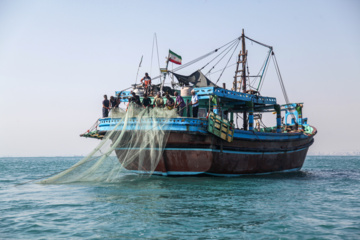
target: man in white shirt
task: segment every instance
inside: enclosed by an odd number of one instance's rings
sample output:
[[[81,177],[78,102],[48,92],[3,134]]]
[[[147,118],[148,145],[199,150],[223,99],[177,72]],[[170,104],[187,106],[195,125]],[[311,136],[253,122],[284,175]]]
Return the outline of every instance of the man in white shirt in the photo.
[[[195,118],[197,118],[198,114],[199,102],[198,96],[193,89],[191,92],[192,96],[191,101],[193,116]]]

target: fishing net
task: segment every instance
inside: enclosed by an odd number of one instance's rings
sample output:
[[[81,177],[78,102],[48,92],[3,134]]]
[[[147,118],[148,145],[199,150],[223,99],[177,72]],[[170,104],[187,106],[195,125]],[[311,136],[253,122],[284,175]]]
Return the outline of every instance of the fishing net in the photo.
[[[83,181],[88,182],[111,182],[118,181],[126,170],[134,170],[138,173],[143,173],[150,175],[154,172],[162,156],[168,137],[169,133],[166,128],[170,118],[178,117],[176,111],[159,108],[141,108],[131,103],[128,110],[117,109],[112,111],[109,120],[104,124],[109,124],[109,130],[95,149],[89,154],[77,163],[68,169],[56,175],[42,181],[39,183],[66,183]]]

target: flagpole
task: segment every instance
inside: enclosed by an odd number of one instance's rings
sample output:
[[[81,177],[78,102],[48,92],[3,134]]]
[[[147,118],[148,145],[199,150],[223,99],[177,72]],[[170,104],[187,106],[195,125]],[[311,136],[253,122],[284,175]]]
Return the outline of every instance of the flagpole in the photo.
[[[165,72],[164,79],[161,85],[161,95],[162,97],[163,88],[165,81],[166,77],[166,73],[168,73],[168,66],[170,59],[172,63],[178,64],[182,65],[181,64],[182,59],[181,56],[173,52],[169,49],[169,52],[168,57],[166,63],[166,68]],[[173,69],[173,64],[172,66],[172,71]],[[173,80],[173,75],[172,77],[172,82]]]
[[[166,75],[165,75],[162,83],[161,86],[160,93],[162,97],[164,82],[165,84]],[[167,72],[169,61],[170,53],[169,53],[166,64],[166,72]]]
[[[172,74],[172,81],[174,81],[174,75]],[[172,71],[173,73],[173,62],[172,64]]]
[[[142,54],[141,60],[139,64],[139,65],[136,77],[135,82],[135,86],[138,78],[139,69],[140,69],[143,58],[143,56]]]

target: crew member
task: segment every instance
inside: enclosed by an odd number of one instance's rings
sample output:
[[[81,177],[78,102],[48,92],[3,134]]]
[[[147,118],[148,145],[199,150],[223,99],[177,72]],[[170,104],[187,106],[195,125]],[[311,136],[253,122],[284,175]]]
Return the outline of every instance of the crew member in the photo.
[[[214,114],[218,115],[219,113],[219,100],[217,95],[212,95],[210,99],[211,104],[212,102],[213,110]]]
[[[191,103],[190,103],[192,106],[193,117],[196,118],[198,117],[198,113],[199,103],[198,95],[195,92],[195,90],[192,90],[191,93],[192,94]]]
[[[116,98],[116,103],[115,107],[118,108],[121,102],[120,99],[120,97]]]
[[[140,101],[140,97],[138,95],[137,96],[135,92],[131,92],[132,96],[131,98],[131,102],[134,102],[136,105],[141,106],[142,105]]]
[[[115,98],[113,97],[115,96],[111,96],[110,99],[111,108],[116,108],[117,106],[117,102]]]
[[[102,103],[103,106],[102,111],[103,118],[108,117],[109,110],[110,104],[109,100],[107,99],[107,95],[104,95],[104,99]]]
[[[144,97],[142,103],[143,107],[146,108],[151,106],[151,100],[145,92]]]
[[[174,91],[176,92],[174,94],[176,98],[175,105],[175,106],[177,109],[178,114],[182,117],[183,115],[184,109],[186,105],[183,99],[178,93],[179,92]]]
[[[161,108],[163,108],[164,107],[164,103],[163,99],[160,95],[160,92],[157,92],[157,94],[154,99],[154,108],[155,106]]]
[[[145,75],[141,80],[142,83],[145,89],[145,93],[150,94],[151,88],[151,77],[147,74],[149,73],[145,73]]]
[[[174,101],[170,96],[169,94],[166,94],[166,100],[167,98],[166,105],[166,106],[168,110],[172,110],[173,109],[175,105]]]

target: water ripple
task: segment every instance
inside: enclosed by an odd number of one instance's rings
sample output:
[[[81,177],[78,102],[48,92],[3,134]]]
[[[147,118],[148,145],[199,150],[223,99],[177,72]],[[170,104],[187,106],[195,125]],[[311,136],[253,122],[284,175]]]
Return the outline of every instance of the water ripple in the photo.
[[[7,239],[143,239],[357,239],[360,234],[360,157],[309,157],[302,171],[294,173],[278,174],[232,178],[204,177],[189,177],[169,178],[153,176],[140,178],[132,174],[124,174],[117,183],[77,183],[60,185],[46,185],[31,183],[15,187],[15,184],[39,178],[70,166],[80,159],[76,158],[0,158],[0,239]]]

